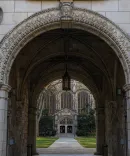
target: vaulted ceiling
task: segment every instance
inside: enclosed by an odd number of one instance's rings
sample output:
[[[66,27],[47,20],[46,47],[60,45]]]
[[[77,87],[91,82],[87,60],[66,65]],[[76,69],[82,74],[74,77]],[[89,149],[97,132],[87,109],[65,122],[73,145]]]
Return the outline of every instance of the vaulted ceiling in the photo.
[[[28,79],[30,84],[38,91],[42,89],[45,85],[54,80],[58,79],[62,77],[65,71],[65,67],[66,57],[65,49],[66,45],[65,42],[68,41],[67,56],[67,64],[69,75],[74,79],[78,80],[87,85],[90,90],[94,93],[99,95],[105,90],[113,89],[115,85],[122,85],[124,81],[124,76],[122,68],[120,63],[117,57],[111,48],[99,37],[84,31],[73,29],[69,30],[58,29],[56,30],[49,31],[35,38],[26,45],[21,51],[18,55],[15,61],[13,66],[17,68],[20,73],[20,83],[23,84]]]

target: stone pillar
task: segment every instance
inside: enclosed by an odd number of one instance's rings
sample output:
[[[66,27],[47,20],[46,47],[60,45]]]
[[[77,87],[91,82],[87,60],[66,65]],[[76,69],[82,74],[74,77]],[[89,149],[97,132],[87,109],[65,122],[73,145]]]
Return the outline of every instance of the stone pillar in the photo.
[[[0,156],[6,156],[7,142],[7,115],[8,99],[8,92],[10,91],[11,87],[9,85],[1,84],[0,85]]]
[[[29,108],[28,121],[28,144],[31,144],[32,146],[32,151],[33,155],[37,155],[36,148],[36,113],[37,109],[33,107],[31,107]]]
[[[105,136],[105,119],[104,108],[103,107],[101,108],[96,108],[96,141],[97,145],[96,146],[96,150],[95,155],[102,155],[103,153],[104,140]]]
[[[126,155],[129,156],[130,156],[130,84],[126,84],[123,88],[124,88],[126,99]]]

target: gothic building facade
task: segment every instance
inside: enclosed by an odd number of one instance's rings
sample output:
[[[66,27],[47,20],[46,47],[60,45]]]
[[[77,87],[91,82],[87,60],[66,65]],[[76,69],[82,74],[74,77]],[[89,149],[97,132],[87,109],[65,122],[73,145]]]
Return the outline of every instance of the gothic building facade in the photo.
[[[63,133],[71,133],[75,134],[76,130],[77,122],[77,115],[83,113],[88,113],[91,107],[93,110],[95,107],[95,101],[93,96],[89,89],[83,84],[80,82],[75,80],[71,80],[71,90],[67,91],[62,90],[62,79],[51,82],[49,85],[48,84],[45,88],[40,94],[38,99],[37,101],[38,107],[38,111],[37,122],[39,122],[42,115],[42,111],[46,109],[48,110],[49,115],[51,115],[55,117],[54,127],[57,133],[57,135]]]

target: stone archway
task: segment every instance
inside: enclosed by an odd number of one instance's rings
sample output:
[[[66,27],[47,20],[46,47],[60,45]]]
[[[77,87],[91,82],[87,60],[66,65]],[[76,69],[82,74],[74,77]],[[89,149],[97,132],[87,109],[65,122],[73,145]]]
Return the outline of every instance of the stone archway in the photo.
[[[32,39],[38,35],[42,33],[50,30],[59,28],[64,27],[79,29],[91,32],[91,33],[96,35],[103,39],[115,52],[119,59],[122,64],[125,76],[126,84],[124,88],[128,97],[130,96],[130,56],[129,52],[130,48],[130,41],[127,35],[117,26],[112,22],[106,18],[94,12],[79,8],[74,8],[72,3],[61,3],[59,8],[55,8],[49,9],[45,11],[39,12],[25,20],[17,26],[4,37],[0,44],[0,76],[1,88],[0,93],[1,97],[0,108],[0,115],[2,116],[1,120],[0,133],[2,136],[4,132],[5,133],[7,121],[7,108],[8,92],[10,88],[7,84],[8,84],[9,76],[12,65],[17,55],[22,48]],[[6,136],[5,134],[3,139],[2,139],[0,148],[4,156],[6,155],[6,146],[2,146],[4,144],[6,145]],[[129,117],[129,104],[130,100],[127,97],[127,110],[128,108],[127,114]],[[130,132],[128,129],[128,139]],[[128,127],[129,125],[129,118],[128,121]],[[127,148],[130,149],[130,147]]]

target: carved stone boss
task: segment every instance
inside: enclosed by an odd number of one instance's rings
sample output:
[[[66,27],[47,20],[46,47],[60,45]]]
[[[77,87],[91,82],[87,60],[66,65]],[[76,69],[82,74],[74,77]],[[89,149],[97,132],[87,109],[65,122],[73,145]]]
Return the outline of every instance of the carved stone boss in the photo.
[[[73,20],[72,16],[73,6],[73,2],[60,2],[60,14],[61,24],[61,28],[71,28],[72,26],[72,20]]]
[[[60,6],[61,16],[61,20],[66,21],[67,21],[70,20],[68,21],[72,20],[72,14],[73,6],[73,2],[60,2]]]

